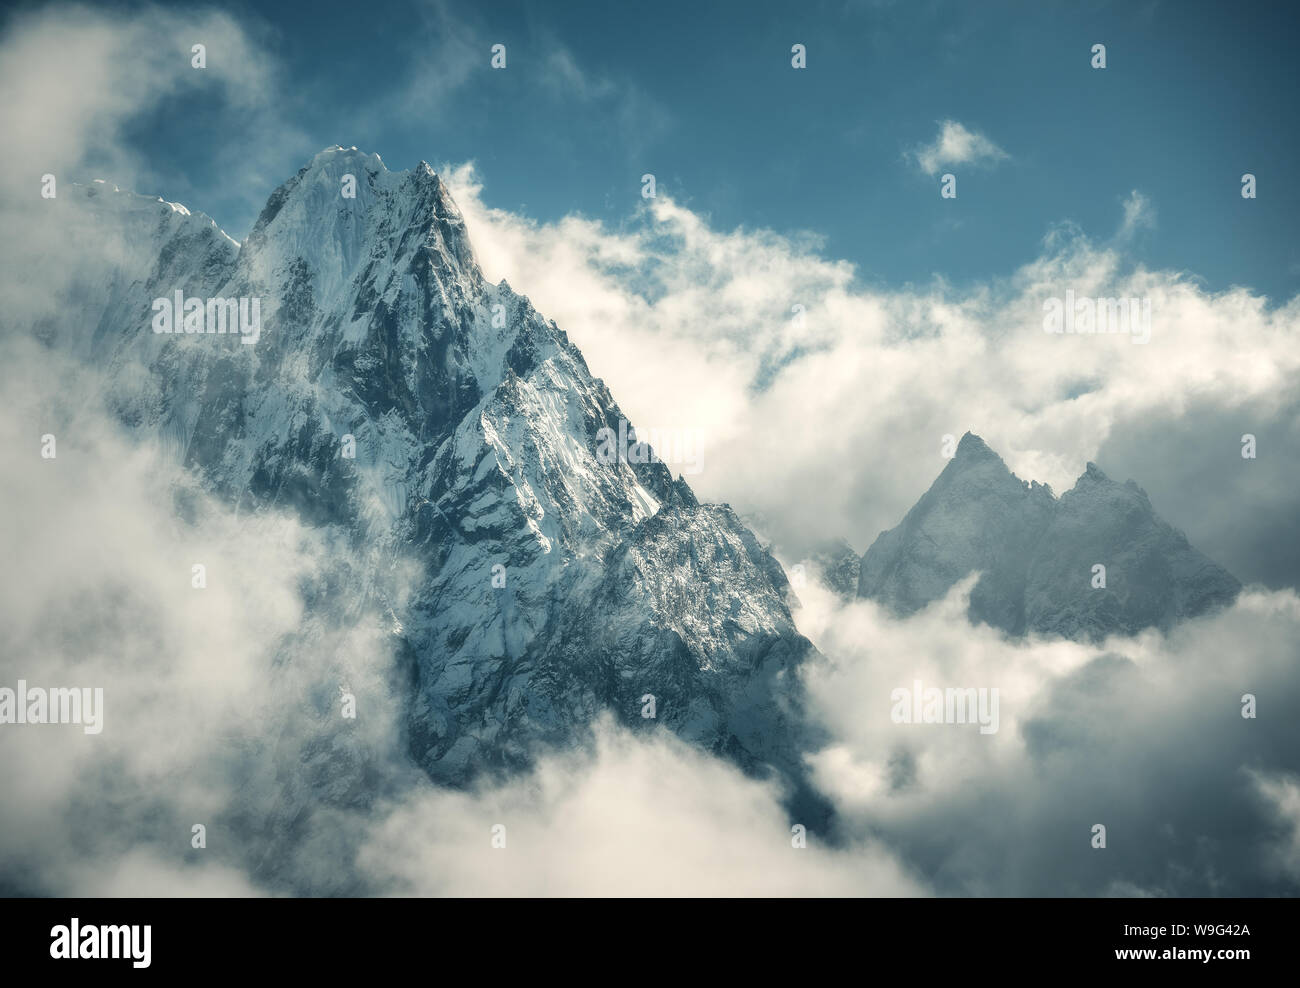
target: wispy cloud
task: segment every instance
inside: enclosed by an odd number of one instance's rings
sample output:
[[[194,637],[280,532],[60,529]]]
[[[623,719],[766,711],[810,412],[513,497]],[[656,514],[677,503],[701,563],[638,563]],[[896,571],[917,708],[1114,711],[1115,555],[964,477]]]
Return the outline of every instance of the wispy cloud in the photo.
[[[476,25],[458,14],[443,0],[428,0],[418,7],[419,16],[414,23],[421,47],[428,55],[413,60],[405,81],[396,96],[376,93],[373,105],[365,115],[388,119],[411,116],[429,119],[451,112],[454,98],[478,71],[485,70],[489,64],[491,42]]]
[[[1130,240],[1141,231],[1154,229],[1156,221],[1156,211],[1149,198],[1137,190],[1132,190],[1123,202],[1123,218],[1117,237],[1121,240]]]
[[[558,47],[551,50],[545,61],[545,78],[547,83],[557,94],[574,97],[580,101],[587,102],[609,96],[615,91],[616,87],[609,79],[594,79],[579,67],[572,53],[566,48]]]
[[[966,127],[955,120],[945,120],[940,123],[940,131],[931,143],[915,147],[906,154],[909,159],[915,161],[927,175],[933,175],[943,168],[966,164],[988,165],[1009,158],[1008,154],[987,137]]]
[[[111,13],[73,4],[59,4],[11,15],[0,45],[0,131],[6,135],[9,163],[0,176],[0,194],[19,212],[41,201],[33,191],[43,174],[54,174],[60,183],[100,178],[146,194],[167,189],[169,199],[188,198],[190,183],[186,174],[160,172],[157,161],[142,153],[129,133],[133,125],[177,99],[202,98],[207,114],[203,128],[184,137],[208,149],[212,166],[224,177],[223,187],[234,200],[247,195],[246,210],[261,208],[267,187],[279,182],[310,146],[303,132],[287,119],[285,88],[270,41],[256,18],[237,20],[224,13],[207,10],[184,11],[151,6]],[[192,47],[204,45],[206,66],[194,67]]]
[[[549,41],[543,46],[551,51],[543,63],[541,79],[544,86],[559,100],[579,104],[585,113],[600,113],[615,127],[629,155],[638,155],[648,146],[662,137],[671,127],[672,115],[665,107],[635,84],[588,70],[581,65],[572,51],[557,41]]]

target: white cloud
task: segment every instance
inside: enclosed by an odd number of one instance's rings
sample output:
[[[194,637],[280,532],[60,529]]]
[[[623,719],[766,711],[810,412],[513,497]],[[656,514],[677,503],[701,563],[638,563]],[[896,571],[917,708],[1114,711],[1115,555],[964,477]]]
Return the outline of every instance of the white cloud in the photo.
[[[990,164],[1010,157],[1007,153],[985,136],[967,128],[957,121],[945,120],[940,123],[940,131],[932,143],[914,148],[909,155],[927,175],[934,175],[944,168],[966,164]]]
[[[792,846],[792,825],[771,786],[744,777],[730,764],[695,750],[666,733],[655,739],[635,738],[606,721],[599,725],[593,752],[547,756],[533,772],[505,785],[465,794],[431,789],[418,794],[379,822],[360,856],[360,865],[394,893],[411,895],[706,896],[923,895],[925,886],[899,866],[886,849],[863,837],[830,849],[814,834],[802,849]],[[505,848],[491,847],[492,827],[504,826]]]
[[[165,187],[170,201],[184,198],[190,184],[184,174],[162,174],[158,162],[140,153],[130,134],[132,125],[181,98],[200,99],[209,116],[201,132],[177,131],[176,139],[207,150],[231,197],[245,197],[250,211],[258,210],[305,145],[301,133],[282,118],[284,97],[274,58],[257,31],[255,18],[239,22],[218,11],[183,12],[147,6],[131,12],[105,12],[78,5],[57,4],[12,15],[0,40],[0,131],[7,138],[6,167],[0,174],[0,207],[8,236],[0,240],[0,330],[27,334],[42,316],[65,303],[73,280],[95,285],[97,275],[89,271],[92,244],[69,221],[73,184],[90,185],[94,179],[152,196]],[[122,257],[130,249],[126,230],[92,243],[103,259]],[[54,175],[58,198],[42,199],[42,175]],[[191,46],[206,45],[206,69],[192,67]],[[85,248],[81,266],[65,262],[73,245]]]
[[[126,125],[178,96],[207,93],[238,122],[239,142],[212,141],[212,149],[232,188],[262,189],[273,178],[267,168],[282,167],[283,149],[301,147],[302,135],[277,113],[284,100],[269,49],[243,24],[217,11],[182,12],[149,6],[129,13],[99,11],[80,4],[56,4],[14,16],[7,24],[0,51],[0,130],[7,138],[7,166],[0,178],[0,195],[21,201],[38,200],[40,175],[51,172],[62,182],[102,177],[141,192],[150,192],[159,180],[149,160],[132,149],[123,137]],[[206,46],[206,68],[193,68],[191,49],[196,43]]]
[[[333,863],[314,859],[306,838],[287,840],[294,815],[310,811],[322,823],[337,802],[374,788],[360,779],[365,770],[396,781],[408,771],[397,741],[399,704],[390,693],[393,642],[386,621],[362,600],[349,601],[348,615],[306,610],[303,597],[323,592],[322,582],[364,563],[334,537],[275,510],[249,512],[208,493],[156,443],[119,427],[100,399],[106,385],[100,369],[21,338],[0,339],[0,358],[7,369],[0,395],[7,410],[0,432],[13,454],[0,463],[6,510],[27,523],[7,526],[1,542],[7,563],[0,575],[0,617],[7,635],[0,661],[0,685],[103,689],[102,733],[62,725],[0,726],[0,881],[57,894],[174,894],[186,884],[218,894],[240,894],[261,884],[248,869],[257,854],[276,850],[280,880],[316,881]],[[346,682],[367,715],[343,725],[339,716],[339,687]],[[191,848],[191,826],[208,827],[208,849]],[[41,458],[40,436],[55,435],[57,456]],[[206,588],[192,586],[194,564],[205,566]],[[399,565],[394,590],[402,594],[411,574]],[[331,784],[313,792],[311,777],[324,771]],[[116,367],[116,380],[130,380],[133,368]]]
[[[1167,636],[1152,632],[1096,645],[1036,638],[1010,640],[989,627],[972,628],[964,617],[972,577],[915,617],[896,621],[868,600],[844,605],[816,585],[799,591],[804,605],[797,622],[830,659],[808,671],[809,689],[834,741],[812,759],[817,781],[845,815],[840,825],[849,833],[871,832],[944,893],[993,895],[1160,894],[1253,894],[1300,885],[1297,863],[1297,791],[1295,774],[1300,728],[1285,714],[1300,698],[1292,646],[1300,627],[1300,600],[1294,592],[1248,592],[1226,611],[1187,622]],[[1000,689],[1000,727],[996,734],[982,736],[974,725],[894,723],[891,691],[920,679],[925,686]],[[1249,691],[1260,698],[1259,718],[1243,718],[1241,696]],[[1107,826],[1107,849],[1091,849],[1092,826]]]
[[[1251,771],[1250,775],[1259,793],[1269,804],[1282,830],[1270,851],[1270,857],[1279,869],[1300,885],[1300,775],[1284,772],[1265,772]]]
[[[1122,240],[1128,240],[1140,231],[1153,229],[1156,221],[1155,210],[1148,197],[1133,189],[1123,203],[1123,219],[1117,237]]]

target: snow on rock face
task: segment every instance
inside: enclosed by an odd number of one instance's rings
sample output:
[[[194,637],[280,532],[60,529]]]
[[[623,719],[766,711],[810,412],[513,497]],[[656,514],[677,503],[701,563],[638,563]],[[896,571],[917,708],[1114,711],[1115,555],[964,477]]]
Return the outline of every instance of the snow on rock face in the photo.
[[[144,359],[157,383],[158,399],[137,411],[136,424],[165,438],[210,487],[247,509],[273,505],[291,508],[310,524],[334,527],[376,559],[400,554],[416,561],[420,575],[410,596],[391,600],[409,677],[403,694],[411,755],[436,780],[456,784],[528,764],[539,744],[576,744],[602,710],[639,729],[663,725],[756,771],[772,766],[799,787],[802,703],[796,670],[813,648],[795,629],[785,601],[785,574],[729,509],[704,505],[660,463],[598,462],[598,430],[619,427],[620,408],[562,331],[504,284],[486,284],[474,259],[465,225],[440,178],[426,165],[390,173],[376,156],[337,147],[322,152],[273,194],[238,254],[176,245],[148,291],[261,298],[262,337],[254,346],[212,336],[144,337],[118,326],[119,360]],[[377,572],[356,574],[355,598],[386,593]],[[169,242],[141,233],[142,250],[166,251]],[[341,196],[345,175],[356,177],[356,199]],[[641,717],[647,693],[657,698],[655,719]],[[355,438],[355,460],[340,455],[345,434]]]
[[[1237,580],[1190,545],[1185,536],[1158,518],[1145,493],[1132,482],[1116,484],[1091,463],[1072,489],[1057,500],[1047,486],[1020,481],[981,439],[967,432],[950,463],[897,527],[880,535],[862,558],[858,594],[884,602],[900,613],[911,613],[945,594],[952,585],[972,571],[982,572],[970,597],[969,617],[1015,634],[1030,632],[1097,641],[1112,633],[1133,634],[1147,627],[1164,628],[1232,600],[1241,587]],[[1105,565],[1105,587],[1094,587],[1094,565]]]

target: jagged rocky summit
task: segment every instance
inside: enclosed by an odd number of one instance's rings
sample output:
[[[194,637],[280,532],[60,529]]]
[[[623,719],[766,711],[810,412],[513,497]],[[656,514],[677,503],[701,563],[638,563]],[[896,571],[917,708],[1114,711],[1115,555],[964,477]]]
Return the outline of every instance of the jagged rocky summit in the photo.
[[[1145,492],[1132,481],[1116,483],[1091,462],[1072,488],[1058,499],[1046,485],[1019,480],[977,435],[965,433],[952,460],[897,527],[881,534],[862,557],[857,595],[883,602],[898,614],[910,614],[944,595],[960,579],[975,570],[981,574],[970,596],[969,617],[1015,635],[1034,633],[1097,641],[1113,633],[1130,635],[1149,627],[1163,629],[1233,600],[1242,586],[1232,575],[1191,546],[1185,536],[1158,517]],[[1096,565],[1104,566],[1105,587],[1097,587]]]

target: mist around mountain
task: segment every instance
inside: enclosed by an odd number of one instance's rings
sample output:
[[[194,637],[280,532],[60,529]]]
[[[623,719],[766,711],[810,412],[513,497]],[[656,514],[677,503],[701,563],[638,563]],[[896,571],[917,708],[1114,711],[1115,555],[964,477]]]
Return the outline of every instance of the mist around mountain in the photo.
[[[7,536],[5,677],[105,686],[104,733],[5,732],[0,888],[27,894],[948,894],[1119,895],[1280,894],[1292,889],[1296,735],[1294,653],[1300,610],[1293,594],[1244,589],[1161,521],[1141,491],[1090,468],[1067,495],[1018,480],[980,440],[968,435],[928,494],[863,556],[833,540],[789,576],[766,543],[725,504],[708,504],[637,442],[602,460],[626,417],[574,344],[511,286],[482,276],[463,216],[433,169],[390,172],[374,154],[330,147],[272,194],[248,240],[238,245],[201,212],[100,184],[64,187],[21,270],[57,301],[35,317],[4,311],[5,443],[18,450],[55,436],[58,457],[10,459],[4,473],[15,525]],[[899,723],[892,694],[917,684],[1002,691],[997,731],[971,724]],[[258,334],[184,331],[214,324],[184,302],[217,298],[258,319]],[[1088,844],[1099,821],[1114,837],[1104,855]],[[180,290],[169,334],[154,321]],[[1244,719],[1244,692],[1266,715]]]

